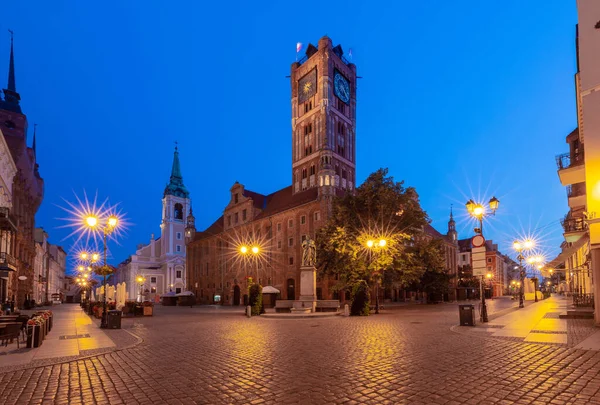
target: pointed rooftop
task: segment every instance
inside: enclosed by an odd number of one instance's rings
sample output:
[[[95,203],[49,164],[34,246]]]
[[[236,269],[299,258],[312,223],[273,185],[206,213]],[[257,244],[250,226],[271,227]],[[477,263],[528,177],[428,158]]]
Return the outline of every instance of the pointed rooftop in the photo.
[[[183,198],[189,198],[189,192],[183,183],[183,178],[181,172],[180,166],[179,155],[177,145],[175,148],[171,174],[169,183],[166,187],[164,192],[164,196],[170,195]]]
[[[13,112],[22,113],[21,108],[19,104],[20,100],[20,96],[16,89],[15,71],[14,62],[13,32],[9,30],[11,37],[11,42],[9,64],[8,76],[8,80],[7,87],[3,90],[4,94],[4,101],[0,101],[0,109],[8,110]]]

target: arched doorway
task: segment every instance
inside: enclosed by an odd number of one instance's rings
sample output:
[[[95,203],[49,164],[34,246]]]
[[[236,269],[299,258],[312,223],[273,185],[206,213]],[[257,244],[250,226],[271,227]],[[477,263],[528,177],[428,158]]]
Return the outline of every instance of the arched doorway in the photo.
[[[287,299],[290,300],[295,300],[295,280],[291,278],[287,280]]]
[[[240,287],[237,285],[235,285],[234,288],[234,294],[233,303],[235,306],[239,306],[240,304]]]

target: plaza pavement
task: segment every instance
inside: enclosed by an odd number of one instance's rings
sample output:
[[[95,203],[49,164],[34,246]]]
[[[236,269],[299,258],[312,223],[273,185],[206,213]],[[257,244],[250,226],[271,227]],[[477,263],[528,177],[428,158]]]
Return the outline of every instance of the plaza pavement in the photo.
[[[579,349],[567,343],[527,341],[527,337],[549,326],[539,323],[564,303],[559,297],[535,304],[527,301],[525,309],[515,310],[516,302],[504,299],[489,301],[490,325],[479,325],[467,331],[458,326],[457,304],[389,306],[378,316],[288,320],[244,317],[241,308],[194,307],[156,307],[155,316],[122,320],[125,331],[102,331],[112,339],[120,333],[131,332],[142,340],[122,348],[118,344],[108,352],[75,360],[41,366],[19,367],[0,374],[0,403],[13,404],[45,403],[70,404],[262,404],[382,403],[397,404],[600,404],[600,351]],[[590,339],[596,331],[589,320],[575,320],[579,340]],[[506,336],[492,336],[502,330],[515,332]],[[571,329],[572,320],[567,320],[567,337]],[[520,322],[522,326],[514,327],[511,320]],[[491,331],[473,331],[478,329],[495,329]]]

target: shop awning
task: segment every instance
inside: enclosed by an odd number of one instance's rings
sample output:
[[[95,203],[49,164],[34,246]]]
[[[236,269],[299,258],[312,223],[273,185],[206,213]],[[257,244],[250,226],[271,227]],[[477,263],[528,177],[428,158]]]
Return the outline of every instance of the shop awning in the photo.
[[[273,286],[265,286],[264,288],[263,286],[262,293],[265,294],[277,294],[281,292]]]
[[[544,266],[547,268],[555,269],[558,271],[562,270],[555,268],[564,263],[567,259],[573,255],[583,246],[589,242],[589,236],[586,235],[582,237],[577,241],[573,243],[570,247],[564,248],[560,254],[555,258]]]

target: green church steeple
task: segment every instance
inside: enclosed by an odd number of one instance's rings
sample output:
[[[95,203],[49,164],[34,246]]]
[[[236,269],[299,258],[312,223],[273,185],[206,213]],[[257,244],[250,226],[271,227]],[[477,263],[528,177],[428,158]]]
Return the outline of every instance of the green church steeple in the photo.
[[[177,145],[175,148],[171,174],[169,183],[166,187],[164,192],[164,196],[170,195],[183,198],[189,198],[189,192],[183,183],[183,178],[181,172],[180,166],[179,155]]]

